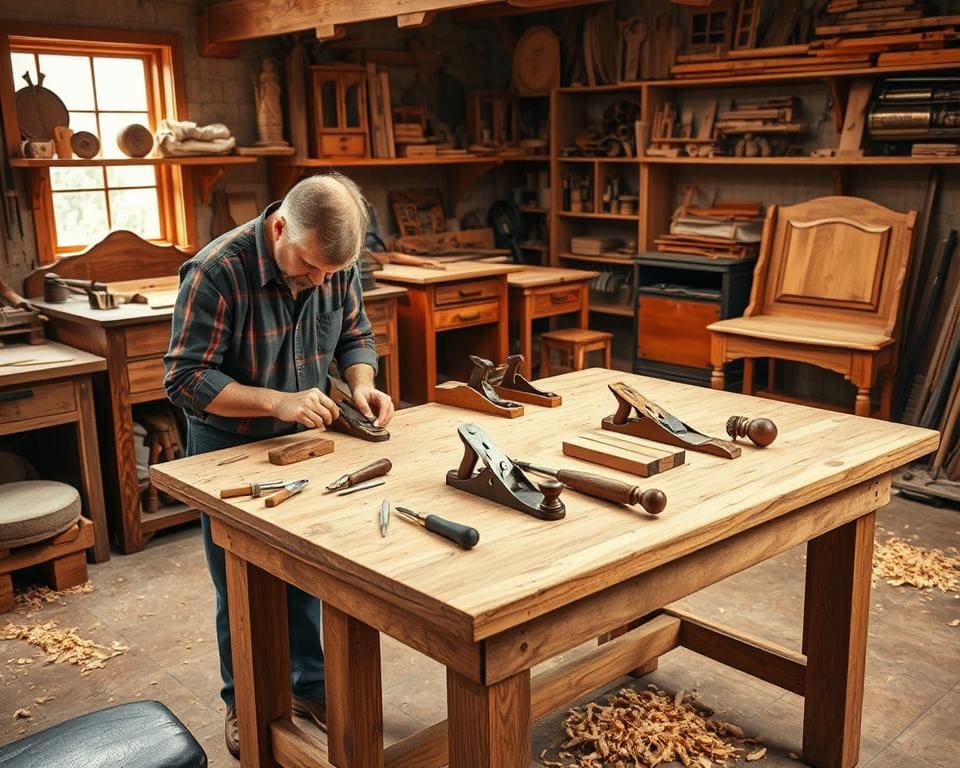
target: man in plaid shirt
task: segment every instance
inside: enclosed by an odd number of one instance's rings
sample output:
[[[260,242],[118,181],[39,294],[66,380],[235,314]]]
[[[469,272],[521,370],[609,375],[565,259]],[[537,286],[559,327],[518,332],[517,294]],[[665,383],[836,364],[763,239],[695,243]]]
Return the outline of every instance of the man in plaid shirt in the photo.
[[[326,394],[328,365],[335,359],[361,412],[380,426],[388,423],[394,411],[390,397],[374,387],[378,358],[370,323],[364,312],[357,260],[364,242],[368,214],[359,188],[345,176],[333,173],[309,177],[295,185],[280,203],[272,203],[259,217],[217,238],[182,265],[170,345],[165,360],[165,387],[170,400],[187,414],[187,454],[192,455],[331,424],[338,414],[337,406]],[[320,641],[320,601],[296,588],[287,587],[294,712],[325,724],[324,664]],[[227,706],[225,737],[230,754],[240,757],[233,682],[224,554],[211,540],[208,515],[201,515],[204,545],[217,599],[216,620],[222,682],[221,695]]]

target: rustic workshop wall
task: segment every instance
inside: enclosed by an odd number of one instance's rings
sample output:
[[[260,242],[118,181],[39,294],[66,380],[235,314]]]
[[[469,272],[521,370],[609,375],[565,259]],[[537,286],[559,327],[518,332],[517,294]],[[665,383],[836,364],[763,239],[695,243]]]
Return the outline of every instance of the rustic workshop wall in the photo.
[[[93,27],[178,34],[182,42],[182,63],[187,94],[189,119],[201,124],[223,122],[230,127],[241,146],[256,141],[256,120],[251,75],[259,69],[259,61],[267,47],[265,42],[257,41],[242,44],[240,56],[235,59],[201,58],[196,51],[196,0],[58,0],[53,3],[26,3],[15,0],[0,0],[0,19],[29,23]],[[12,285],[19,286],[25,274],[36,266],[37,255],[33,237],[33,223],[27,201],[21,200],[24,221],[25,241],[8,248],[0,270]],[[232,190],[253,192],[262,203],[267,197],[265,165],[232,167],[224,180]],[[211,208],[197,203],[197,238],[201,245],[209,240]]]

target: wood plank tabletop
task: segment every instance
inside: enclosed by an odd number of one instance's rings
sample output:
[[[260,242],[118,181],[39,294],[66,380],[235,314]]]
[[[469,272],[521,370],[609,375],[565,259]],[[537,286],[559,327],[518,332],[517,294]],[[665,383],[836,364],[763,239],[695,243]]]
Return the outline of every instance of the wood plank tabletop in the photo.
[[[599,274],[597,271],[535,266],[525,266],[521,271],[510,273],[507,278],[508,284],[511,288],[523,288],[591,280]]]
[[[150,470],[157,486],[283,547],[295,556],[336,571],[339,577],[378,589],[378,595],[428,611],[445,630],[476,640],[483,638],[898,467],[937,448],[938,432],[602,369],[591,369],[542,380],[544,387],[563,395],[563,407],[551,409],[526,406],[523,418],[508,420],[434,403],[400,411],[390,424],[391,440],[376,445],[331,432],[335,453],[282,468],[267,463],[267,449],[307,435],[279,438],[259,444],[155,465]],[[686,463],[647,480],[562,456],[562,438],[599,428],[601,418],[615,412],[615,401],[606,384],[624,380],[667,410],[710,435],[722,436],[729,415],[772,418],[781,432],[775,443],[764,450],[744,443],[741,457],[731,460],[688,451]],[[591,471],[665,491],[668,506],[658,517],[565,490],[566,518],[548,522],[445,486],[445,472],[458,466],[463,452],[456,427],[466,421],[478,423],[506,455],[550,466]],[[386,539],[380,536],[377,523],[382,498],[426,514],[436,514],[477,528],[481,540],[468,552],[394,515]],[[219,489],[255,480],[309,478],[309,488],[277,508],[267,509],[262,499],[219,500]],[[394,463],[384,486],[343,497],[323,494],[323,485],[382,456]],[[216,462],[244,452],[250,457],[221,467]]]
[[[106,370],[106,359],[55,341],[47,341],[40,345],[16,344],[0,347],[0,387],[50,380],[80,374],[93,373]]]
[[[375,288],[368,290],[364,290],[362,295],[365,301],[383,299],[393,297],[398,297],[404,295],[408,292],[406,288],[400,286],[385,284],[378,284]]]
[[[446,264],[444,270],[393,264],[389,264],[374,272],[375,279],[406,284],[424,285],[495,276],[523,270],[523,265],[469,261]]]
[[[75,295],[60,303],[53,303],[34,298],[28,300],[32,307],[40,310],[47,316],[85,325],[108,327],[130,325],[172,319],[174,307],[165,307],[154,309],[143,303],[126,303],[112,309],[96,309],[91,307],[86,296]]]

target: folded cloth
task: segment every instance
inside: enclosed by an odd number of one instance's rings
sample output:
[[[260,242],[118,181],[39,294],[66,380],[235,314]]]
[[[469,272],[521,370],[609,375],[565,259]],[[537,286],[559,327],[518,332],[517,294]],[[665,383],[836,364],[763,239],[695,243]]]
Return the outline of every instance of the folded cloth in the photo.
[[[156,134],[157,144],[160,153],[165,156],[212,155],[226,154],[232,151],[236,143],[227,126],[221,123],[216,123],[199,127],[195,122],[189,121],[161,120]]]

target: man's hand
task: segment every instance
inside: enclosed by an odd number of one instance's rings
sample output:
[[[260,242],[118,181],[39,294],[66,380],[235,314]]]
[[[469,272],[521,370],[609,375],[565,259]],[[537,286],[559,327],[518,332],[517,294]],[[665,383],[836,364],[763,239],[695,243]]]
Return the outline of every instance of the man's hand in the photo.
[[[339,415],[339,410],[336,404],[318,388],[313,388],[302,391],[290,393],[284,392],[277,392],[273,416],[280,421],[300,423],[309,428],[318,428],[322,426],[331,424]]]
[[[373,422],[375,426],[385,427],[394,414],[394,405],[390,396],[367,383],[361,383],[353,388],[352,395],[354,402],[361,413]]]

